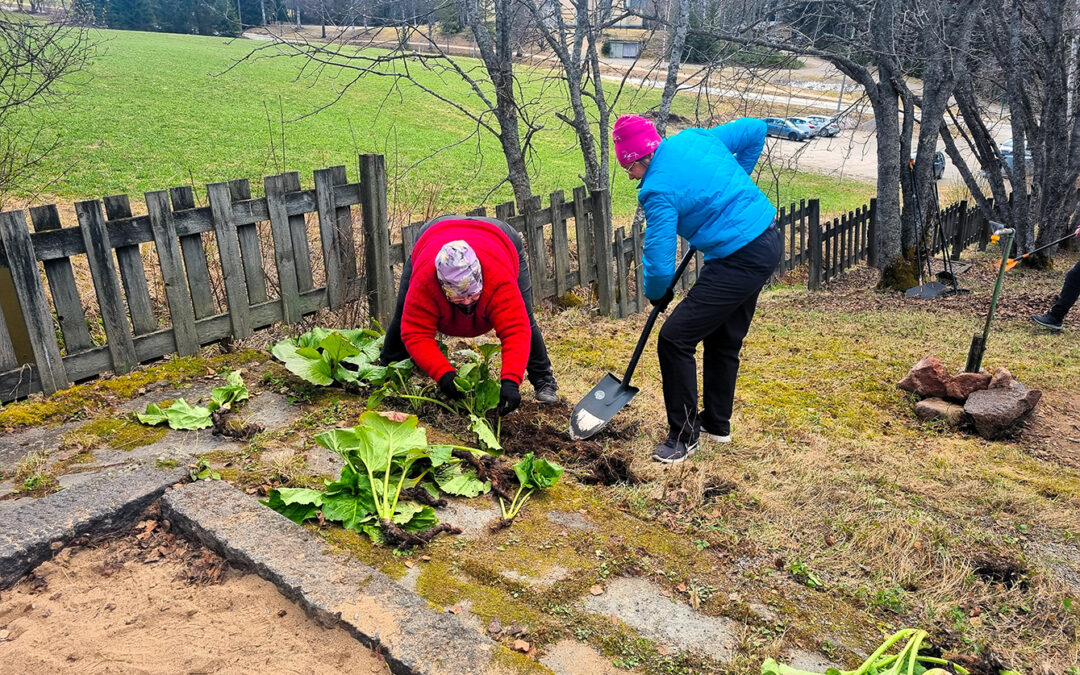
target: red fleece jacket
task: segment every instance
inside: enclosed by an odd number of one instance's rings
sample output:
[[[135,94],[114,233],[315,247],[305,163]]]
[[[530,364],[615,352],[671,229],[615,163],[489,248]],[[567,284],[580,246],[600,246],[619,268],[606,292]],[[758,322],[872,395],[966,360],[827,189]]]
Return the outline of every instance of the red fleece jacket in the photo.
[[[494,329],[502,344],[502,378],[521,384],[530,352],[531,327],[518,283],[519,265],[518,253],[512,241],[498,226],[481,221],[462,219],[442,221],[430,227],[417,241],[412,254],[412,273],[401,319],[401,335],[406,348],[416,364],[435,380],[454,368],[441,352],[435,340],[436,332],[459,337],[475,337]],[[468,315],[453,306],[446,297],[436,275],[435,258],[442,246],[454,240],[465,240],[474,250],[482,267],[483,287],[475,311]]]

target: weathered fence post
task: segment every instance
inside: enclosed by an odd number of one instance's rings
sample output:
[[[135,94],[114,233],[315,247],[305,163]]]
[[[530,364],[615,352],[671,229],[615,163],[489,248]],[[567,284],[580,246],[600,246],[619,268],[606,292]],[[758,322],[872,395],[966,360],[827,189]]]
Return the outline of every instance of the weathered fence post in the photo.
[[[292,238],[284,196],[285,192],[284,179],[281,175],[264,177],[264,188],[271,228],[279,284],[280,300],[282,306],[283,320],[287,323],[298,323],[302,318],[300,304],[295,255],[292,246]],[[193,286],[192,291],[193,299],[196,294],[196,290]]]
[[[812,290],[818,290],[821,285],[822,261],[822,235],[819,217],[819,205],[817,199],[810,201],[810,210],[808,226],[809,233],[808,254],[808,263],[809,267],[808,288]]]
[[[369,313],[384,325],[389,325],[394,306],[394,283],[390,252],[389,231],[387,221],[386,180],[384,156],[376,154],[362,154],[360,158],[360,169],[362,216],[365,249],[366,277],[366,289],[369,305]]]
[[[189,288],[185,281],[181,250],[179,245],[174,216],[170,208],[168,194],[164,191],[145,193],[145,199],[165,289],[177,352],[182,356],[192,355],[198,353],[200,345],[195,326],[195,318]]]
[[[956,230],[954,234],[951,256],[951,260],[959,260],[964,246],[964,242],[967,230],[968,219],[967,216],[967,200],[961,200],[958,209]]]
[[[337,209],[334,191],[333,169],[322,169],[314,171],[317,210],[323,251],[327,293],[329,308],[336,311],[344,305],[347,293],[347,278],[345,272],[345,264],[343,260],[343,241],[339,235],[337,223]]]
[[[610,207],[608,200],[610,194],[605,190],[599,190],[591,192],[592,202],[593,234],[596,262],[599,309],[600,313],[609,316],[614,315],[616,309],[615,305],[614,288],[615,284],[612,253],[613,237]]]
[[[546,277],[546,261],[543,231],[540,215],[540,196],[534,195],[527,199],[522,205],[525,232],[523,238],[525,243],[532,284],[532,302],[534,306],[538,306],[544,298],[544,284]]]
[[[118,246],[115,251],[135,335],[141,335],[154,331],[157,327],[151,304],[144,267],[139,245]],[[112,196],[105,197],[104,202],[107,220],[117,220],[132,217],[129,199],[126,194]]]
[[[249,308],[250,303],[243,270],[236,221],[233,213],[230,187],[226,181],[207,185],[207,191],[219,254],[229,313],[234,337],[244,338],[253,334]]]
[[[44,266],[54,304],[61,328],[65,346],[66,353],[70,355],[90,348],[93,344],[86,323],[86,319],[74,276],[73,269],[69,258],[45,261]],[[30,208],[30,214],[32,223],[36,232],[59,230],[61,226],[58,209],[54,204]]]
[[[867,231],[867,262],[868,266],[876,268],[878,265],[879,246],[877,227],[877,205],[876,198],[871,198],[869,208],[869,217]]]

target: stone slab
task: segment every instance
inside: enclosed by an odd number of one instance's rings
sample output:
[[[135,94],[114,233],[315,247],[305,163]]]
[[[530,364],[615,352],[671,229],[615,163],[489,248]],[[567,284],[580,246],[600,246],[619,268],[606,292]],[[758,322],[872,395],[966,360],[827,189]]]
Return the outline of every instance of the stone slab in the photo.
[[[39,564],[53,556],[53,544],[66,542],[87,533],[113,530],[129,522],[161,495],[170,486],[183,479],[187,472],[185,468],[163,469],[135,466],[95,475],[94,479],[21,505],[0,519],[0,589],[9,587]]]
[[[437,612],[423,599],[382,574],[352,558],[327,552],[325,541],[221,481],[201,481],[169,492],[162,502],[163,514],[176,526],[232,562],[253,570],[325,625],[340,625],[370,647],[378,647],[393,672],[438,675],[473,673],[542,673],[550,671],[504,648],[477,631],[465,627],[454,614]]]
[[[262,392],[253,396],[238,409],[235,415],[242,422],[248,424],[257,424],[266,430],[286,428],[295,423],[302,415],[302,409],[298,406],[291,404],[285,396],[271,392]]]
[[[582,514],[574,512],[556,511],[549,511],[547,514],[548,521],[555,525],[561,526],[576,531],[587,531],[596,529],[594,524]]]
[[[41,427],[34,427],[18,430],[11,433],[0,433],[0,473],[11,473],[23,458],[32,453],[39,452],[49,453],[58,447],[62,438],[67,432],[77,428],[86,422],[70,422],[58,426],[49,428]]]
[[[786,653],[783,663],[795,669],[816,673],[823,673],[830,668],[834,668],[840,670],[841,666],[834,663],[829,659],[823,655],[800,649],[792,649]]]
[[[550,669],[557,675],[626,675],[627,671],[614,666],[610,659],[604,657],[587,644],[571,639],[563,639],[548,648],[546,652],[540,659],[540,663]]]
[[[600,596],[590,596],[585,599],[585,607],[589,611],[608,616],[612,615],[642,635],[672,649],[705,655],[719,662],[726,662],[731,659],[737,646],[737,636],[741,630],[741,625],[732,619],[701,614],[683,602],[671,600],[661,588],[643,578],[619,578],[610,582]]]
[[[449,499],[446,507],[436,508],[436,513],[440,522],[460,528],[462,532],[459,536],[469,539],[476,539],[482,537],[488,530],[488,526],[497,519],[501,517],[498,507],[487,497],[467,503],[465,500]],[[475,506],[476,501],[485,506]]]

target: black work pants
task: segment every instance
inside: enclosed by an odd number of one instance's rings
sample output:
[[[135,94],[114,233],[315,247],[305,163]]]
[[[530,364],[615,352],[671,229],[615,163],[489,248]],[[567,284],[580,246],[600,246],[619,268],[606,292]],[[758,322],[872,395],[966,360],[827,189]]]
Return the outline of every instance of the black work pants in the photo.
[[[696,437],[701,427],[715,434],[730,434],[730,421],[742,342],[749,329],[760,291],[777,267],[783,250],[778,229],[774,224],[754,240],[728,257],[706,261],[703,270],[686,296],[672,311],[659,333],[658,351],[669,430],[686,442]],[[703,383],[704,387],[703,412],[699,420],[696,351],[698,343],[704,343]]]
[[[1080,296],[1080,261],[1078,261],[1066,275],[1058,300],[1050,311],[1050,315],[1061,323]]]
[[[470,216],[469,219],[487,222],[498,226],[512,241],[519,255],[519,267],[518,286],[523,298],[531,328],[530,354],[527,364],[527,375],[529,380],[535,387],[545,382],[554,382],[553,370],[541,332],[533,314],[532,289],[531,278],[526,254],[521,236],[517,231],[505,222],[493,218],[475,217]],[[401,338],[401,318],[412,272],[411,259],[407,259],[404,264],[394,314],[386,334],[380,358],[382,364],[403,360],[410,357]],[[418,233],[418,238],[430,228],[445,220],[461,220],[462,216],[449,215],[438,217],[428,222]]]

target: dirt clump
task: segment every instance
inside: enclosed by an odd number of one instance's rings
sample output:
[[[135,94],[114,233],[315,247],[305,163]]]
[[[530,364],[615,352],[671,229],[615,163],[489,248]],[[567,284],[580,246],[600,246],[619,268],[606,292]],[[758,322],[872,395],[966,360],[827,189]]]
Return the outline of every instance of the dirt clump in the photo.
[[[582,483],[609,485],[620,483],[638,483],[639,479],[631,468],[632,456],[629,450],[600,442],[606,436],[612,439],[629,438],[636,435],[631,428],[615,426],[599,435],[600,440],[573,440],[564,428],[572,411],[566,403],[544,405],[532,401],[524,402],[516,413],[503,419],[500,439],[505,452],[511,456],[521,456],[532,451],[538,456],[556,461],[571,469],[571,474]]]

